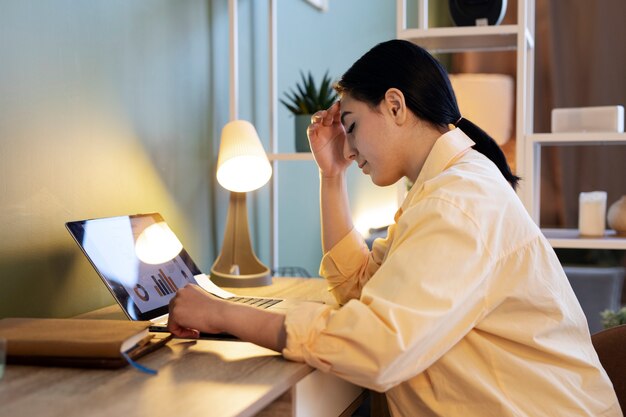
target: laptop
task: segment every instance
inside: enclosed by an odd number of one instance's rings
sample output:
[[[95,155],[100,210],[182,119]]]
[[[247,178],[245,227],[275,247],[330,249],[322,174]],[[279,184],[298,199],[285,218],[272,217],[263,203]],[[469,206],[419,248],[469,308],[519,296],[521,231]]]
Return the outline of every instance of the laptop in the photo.
[[[200,270],[184,248],[182,244],[159,213],[149,213],[122,216],[72,221],[66,223],[66,227],[119,305],[130,320],[142,320],[152,322],[151,331],[167,331],[167,323],[169,302],[178,289],[190,283],[198,285],[218,297],[267,309],[284,310],[298,301],[277,298],[257,297],[239,297],[217,286]],[[229,335],[220,335],[229,339]]]

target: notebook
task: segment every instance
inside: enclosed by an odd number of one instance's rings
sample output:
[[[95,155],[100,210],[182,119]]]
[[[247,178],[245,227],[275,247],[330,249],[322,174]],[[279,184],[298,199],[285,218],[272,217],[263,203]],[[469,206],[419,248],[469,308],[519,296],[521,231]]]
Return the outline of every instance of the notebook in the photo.
[[[110,368],[119,368],[129,364],[136,366],[134,360],[163,346],[172,336],[158,335],[148,332],[149,322],[120,320],[97,320],[58,318],[0,318],[0,336],[7,340],[7,363],[29,365],[81,367]]]
[[[159,213],[149,213],[112,217],[100,218],[67,222],[66,227],[128,318],[132,320],[149,321],[153,323],[151,331],[166,331],[167,317],[169,302],[178,289],[190,283],[199,285],[204,289],[221,298],[269,309],[286,309],[296,301],[291,300],[261,297],[239,297],[215,285],[197,266],[174,233]]]

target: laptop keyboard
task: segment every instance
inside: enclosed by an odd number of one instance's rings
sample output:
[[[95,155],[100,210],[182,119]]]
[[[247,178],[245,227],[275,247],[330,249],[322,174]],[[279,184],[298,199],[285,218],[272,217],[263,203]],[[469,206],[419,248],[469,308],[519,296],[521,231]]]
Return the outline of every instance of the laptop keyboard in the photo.
[[[262,298],[246,297],[232,297],[227,299],[228,301],[250,305],[260,308],[266,309],[282,301],[281,299]]]

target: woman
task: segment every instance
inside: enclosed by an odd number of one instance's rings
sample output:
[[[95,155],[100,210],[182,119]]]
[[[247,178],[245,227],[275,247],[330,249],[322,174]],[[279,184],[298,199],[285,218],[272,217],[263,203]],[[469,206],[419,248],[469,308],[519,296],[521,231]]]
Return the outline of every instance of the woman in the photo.
[[[170,331],[181,337],[195,336],[198,331],[224,331],[281,352],[289,359],[301,361],[365,387],[385,393],[393,416],[622,416],[616,396],[591,344],[586,320],[552,249],[528,215],[514,191],[518,178],[511,173],[502,152],[487,134],[461,116],[445,70],[429,53],[408,41],[393,40],[378,45],[364,55],[344,75],[335,87],[342,98],[329,109],[315,114],[307,132],[320,173],[323,258],[320,270],[341,307],[337,310],[319,304],[303,304],[282,315],[221,301],[192,286],[181,289],[170,305]],[[370,252],[352,225],[346,190],[346,168],[354,161],[378,186],[392,185],[405,176],[414,183],[388,231],[388,238],[376,240]]]

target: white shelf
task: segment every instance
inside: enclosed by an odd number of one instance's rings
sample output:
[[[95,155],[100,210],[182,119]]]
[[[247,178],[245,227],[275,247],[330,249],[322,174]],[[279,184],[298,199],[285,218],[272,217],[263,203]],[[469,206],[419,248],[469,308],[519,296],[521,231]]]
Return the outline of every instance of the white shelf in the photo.
[[[267,156],[270,161],[302,161],[307,160],[314,161],[313,154],[310,152],[302,152],[300,153],[269,153]]]
[[[547,145],[551,144],[566,145],[589,145],[626,144],[626,133],[608,132],[578,132],[576,133],[551,133],[533,134],[528,136],[526,139],[533,143]]]
[[[626,250],[626,236],[617,236],[614,230],[606,230],[604,237],[580,237],[578,229],[548,229],[541,229],[544,235],[549,241],[553,248],[586,249],[599,249]]]
[[[397,37],[416,43],[434,53],[447,53],[469,51],[490,51],[513,50],[517,49],[517,40],[519,29],[517,25],[500,25],[495,26],[453,27],[445,27],[422,29],[406,29],[398,31]],[[524,31],[528,47],[532,47],[535,43],[530,32]]]

